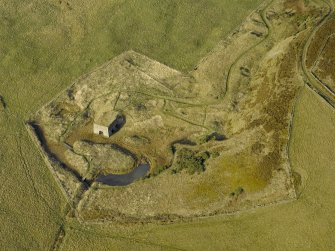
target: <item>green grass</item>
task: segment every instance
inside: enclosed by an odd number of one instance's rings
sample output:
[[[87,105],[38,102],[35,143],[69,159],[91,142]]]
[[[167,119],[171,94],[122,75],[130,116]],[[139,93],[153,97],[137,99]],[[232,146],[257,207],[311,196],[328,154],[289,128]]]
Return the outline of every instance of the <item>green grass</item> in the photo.
[[[1,140],[0,149],[0,178],[1,182],[0,193],[0,220],[2,225],[0,229],[0,245],[2,250],[21,250],[25,249],[38,250],[44,250],[49,248],[54,240],[56,232],[60,225],[63,224],[63,213],[65,205],[65,200],[52,176],[28,135],[24,125],[21,120],[14,117],[9,118],[2,115],[0,118],[0,136]]]
[[[0,92],[7,97],[8,102],[16,112],[25,113],[35,110],[42,104],[54,96],[58,91],[67,86],[77,77],[126,50],[133,49],[168,65],[183,71],[189,70],[229,32],[241,22],[246,15],[262,1],[243,0],[238,2],[225,0],[178,1],[159,1],[155,0],[137,1],[133,0],[123,1],[102,0],[93,4],[89,1],[71,1],[71,11],[65,4],[61,4],[57,1],[46,2],[38,0],[33,1],[3,1],[0,11],[0,19],[3,24],[0,31],[0,48],[3,58],[0,63]]]

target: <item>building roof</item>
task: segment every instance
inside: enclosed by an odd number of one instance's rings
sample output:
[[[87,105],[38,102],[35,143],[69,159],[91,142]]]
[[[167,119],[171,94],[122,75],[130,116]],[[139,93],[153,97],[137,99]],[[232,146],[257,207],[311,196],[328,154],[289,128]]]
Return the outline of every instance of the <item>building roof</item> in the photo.
[[[94,123],[99,125],[108,127],[109,126],[113,123],[119,114],[119,112],[115,111],[109,111],[105,112],[97,113],[94,120]]]

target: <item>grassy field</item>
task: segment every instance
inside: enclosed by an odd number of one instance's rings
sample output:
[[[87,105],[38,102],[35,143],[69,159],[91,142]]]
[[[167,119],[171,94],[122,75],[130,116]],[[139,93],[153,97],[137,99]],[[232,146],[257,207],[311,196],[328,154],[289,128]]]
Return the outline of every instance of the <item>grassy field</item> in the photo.
[[[0,30],[0,93],[7,104],[6,112],[0,111],[0,220],[2,224],[0,231],[0,250],[49,250],[60,227],[64,227],[66,232],[61,249],[66,250],[92,249],[99,250],[113,249],[118,250],[168,250],[181,249],[216,250],[220,249],[241,250],[330,250],[335,246],[335,220],[333,216],[335,211],[334,186],[335,171],[333,151],[335,144],[335,113],[324,101],[307,88],[303,89],[297,104],[290,148],[290,153],[293,169],[302,175],[301,197],[296,201],[233,216],[220,216],[195,220],[191,222],[166,225],[146,225],[80,224],[74,220],[66,220],[64,213],[66,201],[34,144],[29,137],[23,123],[30,114],[53,97],[73,80],[123,51],[132,48],[180,70],[187,71],[254,8],[262,1],[243,0],[239,1],[217,0],[182,1],[119,1],[102,0],[97,3],[92,1],[31,1],[5,0],[0,2],[0,19],[2,23]]]
[[[0,218],[3,225],[0,230],[0,247],[2,250],[15,249],[20,250],[24,249],[41,250],[49,248],[54,239],[59,226],[63,224],[63,212],[65,205],[65,200],[41,156],[37,152],[34,145],[27,134],[22,120],[14,116],[7,116],[3,114],[0,117],[0,136],[1,140],[0,149],[0,169],[1,173],[0,204]]]
[[[133,49],[178,69],[186,71],[193,68],[196,62],[217,44],[220,39],[240,23],[246,15],[262,1],[245,0],[237,2],[214,0],[208,1],[202,0],[195,3],[191,1],[157,1],[153,0],[139,1],[112,1],[102,0],[94,4],[89,1],[61,1],[36,1],[3,1],[0,5],[0,17],[3,24],[0,31],[0,50],[2,57],[0,64],[0,91],[15,112],[22,114],[35,110],[52,97],[60,90],[71,83],[77,77],[128,49]],[[18,88],[26,90],[17,92]]]
[[[335,230],[335,222],[333,215],[335,210],[334,187],[335,169],[333,151],[335,144],[335,135],[329,133],[335,130],[335,111],[310,89],[304,88],[297,103],[290,147],[293,169],[304,174],[306,181],[300,197],[297,201],[256,210],[251,212],[228,216],[218,216],[210,218],[198,219],[192,222],[158,226],[152,225],[129,227],[125,226],[101,225],[89,225],[82,226],[75,222],[69,222],[66,236],[63,243],[62,250],[68,250],[82,248],[100,250],[105,250],[105,245],[109,244],[120,250],[127,246],[131,250],[187,250],[331,250],[335,244],[335,239],[333,234]]]
[[[192,69],[196,62],[210,50],[230,31],[241,22],[244,17],[262,1],[243,0],[238,2],[225,0],[199,1],[156,1],[152,0],[142,1],[112,1],[102,0],[97,3],[90,1],[45,1],[37,0],[31,1],[5,0],[0,2],[0,19],[2,24],[0,28],[0,93],[7,104],[6,112],[0,114],[0,175],[1,188],[0,219],[3,224],[0,231],[0,241],[2,250],[19,249],[45,250],[50,247],[60,226],[65,223],[63,213],[65,201],[37,149],[29,138],[23,123],[29,115],[67,86],[76,78],[127,49],[134,49],[169,65],[184,71]]]

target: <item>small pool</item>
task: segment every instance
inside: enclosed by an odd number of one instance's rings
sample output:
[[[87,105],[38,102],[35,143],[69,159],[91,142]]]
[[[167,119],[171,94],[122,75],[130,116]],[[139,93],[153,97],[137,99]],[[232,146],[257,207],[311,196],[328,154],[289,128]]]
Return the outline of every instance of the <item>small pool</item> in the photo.
[[[124,186],[128,185],[141,178],[145,177],[145,176],[150,169],[150,165],[148,164],[141,164],[137,167],[131,172],[127,174],[118,175],[114,174],[105,175],[101,175],[95,180],[98,182],[111,186]]]

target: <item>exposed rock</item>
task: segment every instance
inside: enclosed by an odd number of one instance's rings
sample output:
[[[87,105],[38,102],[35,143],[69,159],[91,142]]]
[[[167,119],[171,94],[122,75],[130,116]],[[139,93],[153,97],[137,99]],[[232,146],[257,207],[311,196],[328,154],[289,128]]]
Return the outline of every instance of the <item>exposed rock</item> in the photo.
[[[240,67],[240,71],[241,75],[245,76],[246,77],[250,77],[250,70],[246,67]]]
[[[262,37],[264,35],[263,32],[253,31],[252,30],[251,34],[257,36],[258,37]]]

